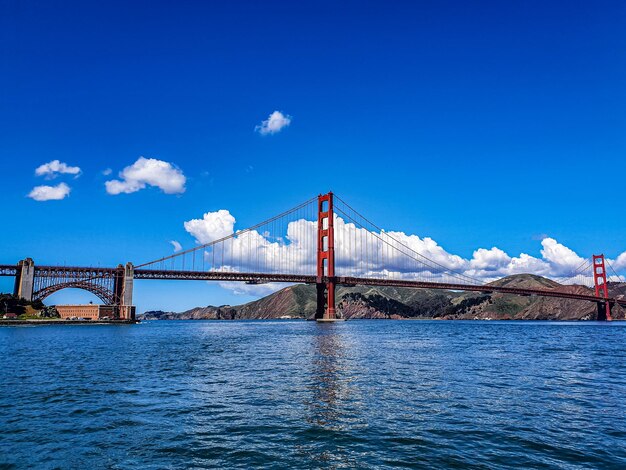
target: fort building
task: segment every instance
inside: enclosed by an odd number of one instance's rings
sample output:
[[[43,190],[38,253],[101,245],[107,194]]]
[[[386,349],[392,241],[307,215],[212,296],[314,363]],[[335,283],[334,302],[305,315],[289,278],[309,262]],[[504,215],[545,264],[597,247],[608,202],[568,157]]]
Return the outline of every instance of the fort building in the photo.
[[[134,307],[91,304],[78,304],[76,305],[56,305],[56,308],[61,318],[65,319],[74,317],[94,320],[124,318],[134,318]],[[122,309],[130,310],[128,311],[118,311]]]

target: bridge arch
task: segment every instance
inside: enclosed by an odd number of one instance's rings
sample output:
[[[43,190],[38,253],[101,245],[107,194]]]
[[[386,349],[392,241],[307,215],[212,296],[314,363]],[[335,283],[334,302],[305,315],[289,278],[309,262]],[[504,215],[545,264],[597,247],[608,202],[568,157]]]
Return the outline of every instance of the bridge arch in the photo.
[[[33,300],[40,300],[42,301],[47,297],[60,290],[67,288],[75,288],[85,290],[95,295],[106,305],[113,305],[114,303],[115,296],[113,291],[103,286],[85,281],[71,281],[69,282],[59,283],[45,287],[37,291],[33,295]]]

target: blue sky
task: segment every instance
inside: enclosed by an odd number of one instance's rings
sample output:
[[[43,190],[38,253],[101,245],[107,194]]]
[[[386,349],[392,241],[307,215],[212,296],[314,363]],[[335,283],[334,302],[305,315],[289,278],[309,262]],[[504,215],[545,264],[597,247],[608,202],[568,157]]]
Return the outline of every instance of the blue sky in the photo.
[[[41,2],[0,0],[0,40],[3,60],[0,65],[0,157],[2,164],[4,227],[0,234],[0,263],[14,263],[28,255],[41,265],[54,263],[104,265],[147,261],[172,252],[171,239],[191,248],[196,242],[182,223],[220,209],[228,209],[242,229],[322,192],[332,190],[384,227],[435,239],[448,252],[469,259],[477,249],[497,247],[515,258],[522,252],[541,259],[541,237],[549,236],[584,257],[599,251],[614,259],[626,250],[626,222],[621,216],[626,164],[626,5],[622,2],[215,2]],[[180,309],[198,305],[244,302],[250,298],[207,283],[136,283],[138,308]],[[131,193],[108,194],[104,185],[142,157],[169,163],[185,177],[184,192],[169,194],[151,185]],[[27,196],[35,186],[66,184],[72,191],[63,200],[37,201]],[[51,180],[34,173],[39,166],[55,160],[80,169],[80,175],[62,174]],[[290,125],[266,136],[254,129],[275,110],[291,117]],[[91,299],[90,294],[64,290],[49,299],[58,303]],[[0,290],[11,290],[12,279],[0,279]]]

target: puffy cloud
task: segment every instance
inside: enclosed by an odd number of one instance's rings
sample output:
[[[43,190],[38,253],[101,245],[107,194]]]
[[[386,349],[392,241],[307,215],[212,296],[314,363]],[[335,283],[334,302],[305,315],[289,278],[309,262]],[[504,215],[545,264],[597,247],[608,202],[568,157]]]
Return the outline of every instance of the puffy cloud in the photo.
[[[555,239],[547,237],[541,241],[542,247],[541,253],[544,259],[552,266],[552,270],[555,274],[569,276],[578,268],[585,263],[585,260],[579,256],[572,250],[556,241]]]
[[[172,244],[174,253],[180,252],[182,250],[182,246],[181,245],[178,241],[174,240],[172,240],[171,239],[170,244]]]
[[[122,170],[119,174],[120,180],[112,180],[105,182],[106,192],[112,195],[116,195],[122,193],[132,193],[143,189],[148,185],[160,188],[164,193],[169,194],[183,193],[185,189],[186,178],[181,170],[172,165],[171,163],[151,158],[140,157],[136,162]]]
[[[615,270],[625,270],[626,268],[626,252],[622,252],[614,261],[611,261],[611,264]]]
[[[217,210],[219,211],[205,213],[202,219],[194,219],[184,222],[184,229],[188,232],[201,244],[205,244],[225,237],[232,234],[236,220],[228,210]]]
[[[244,272],[313,273],[315,269],[316,222],[301,220],[289,222],[284,234],[277,236],[264,232],[253,230],[238,233],[224,241],[208,247],[203,254],[206,269],[227,272]],[[191,234],[199,244],[207,244],[234,234],[235,219],[227,209],[218,211],[205,213],[202,219],[193,219],[184,223],[185,230]]]
[[[506,275],[529,273],[545,276],[551,275],[549,263],[524,253],[522,253],[517,257],[512,258],[510,263],[504,269],[500,270],[499,274]]]
[[[39,166],[35,171],[36,176],[44,176],[48,179],[52,179],[56,177],[60,174],[69,174],[79,176],[81,172],[80,168],[76,166],[70,166],[65,163],[58,160],[54,160]]]
[[[513,257],[498,247],[476,249],[470,259],[448,252],[433,239],[399,232],[370,232],[336,215],[334,224],[335,232],[336,275],[396,279],[410,279],[460,283],[472,279],[476,282],[486,283],[508,275],[531,273],[562,281],[572,276],[586,261],[569,248],[549,237],[541,239],[541,256],[537,257],[524,253]],[[204,214],[203,218],[185,222],[185,229],[202,245],[233,235],[225,240],[204,248],[202,254],[203,269],[231,272],[253,272],[314,275],[316,271],[317,222],[303,219],[295,220],[283,226],[265,227],[254,230],[235,232],[235,219],[227,209]],[[275,291],[274,284],[249,286],[228,282],[221,285],[237,292],[255,295],[266,294]],[[617,269],[626,269],[626,251],[612,265]],[[580,277],[571,282],[582,282],[589,285],[591,270],[585,278]]]
[[[32,189],[28,196],[29,197],[37,201],[59,200],[63,199],[69,195],[71,190],[69,186],[64,183],[60,183],[59,185],[53,186],[44,185],[38,186]]]
[[[473,256],[469,263],[470,268],[480,270],[495,271],[505,267],[511,263],[511,257],[502,250],[493,246],[490,250],[480,248],[473,252]]]
[[[290,125],[293,117],[286,115],[279,111],[275,111],[270,114],[270,116],[259,125],[255,126],[255,130],[261,134],[264,135],[274,134],[280,132],[284,128]]]

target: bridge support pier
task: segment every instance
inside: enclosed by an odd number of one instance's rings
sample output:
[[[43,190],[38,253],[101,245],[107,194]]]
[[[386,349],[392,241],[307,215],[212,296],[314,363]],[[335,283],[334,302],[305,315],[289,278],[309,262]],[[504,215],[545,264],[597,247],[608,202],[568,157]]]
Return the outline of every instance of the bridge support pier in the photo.
[[[31,258],[26,258],[26,259],[19,261],[15,282],[14,293],[17,297],[22,298],[28,301],[32,301],[33,299],[35,269],[34,262]]]
[[[611,321],[612,317],[611,316],[611,308],[609,302],[597,302],[597,321]]]
[[[128,262],[125,267],[124,272],[124,282],[122,298],[122,305],[132,305],[133,301],[133,293],[134,271],[134,267],[132,263]]]
[[[133,305],[133,294],[134,272],[134,267],[131,262],[127,262],[124,268],[124,279],[120,309],[120,316],[121,318],[130,320],[135,318],[135,308]]]
[[[327,195],[318,195],[318,238],[317,261],[317,306],[315,318],[319,321],[333,321],[337,319],[335,304],[335,290],[336,286],[335,271],[334,226],[333,193],[329,192]]]
[[[114,289],[115,305],[117,309],[117,313],[120,319],[135,319],[135,308],[133,305],[133,294],[134,272],[134,265],[129,261],[125,266],[119,264],[114,276]]]

